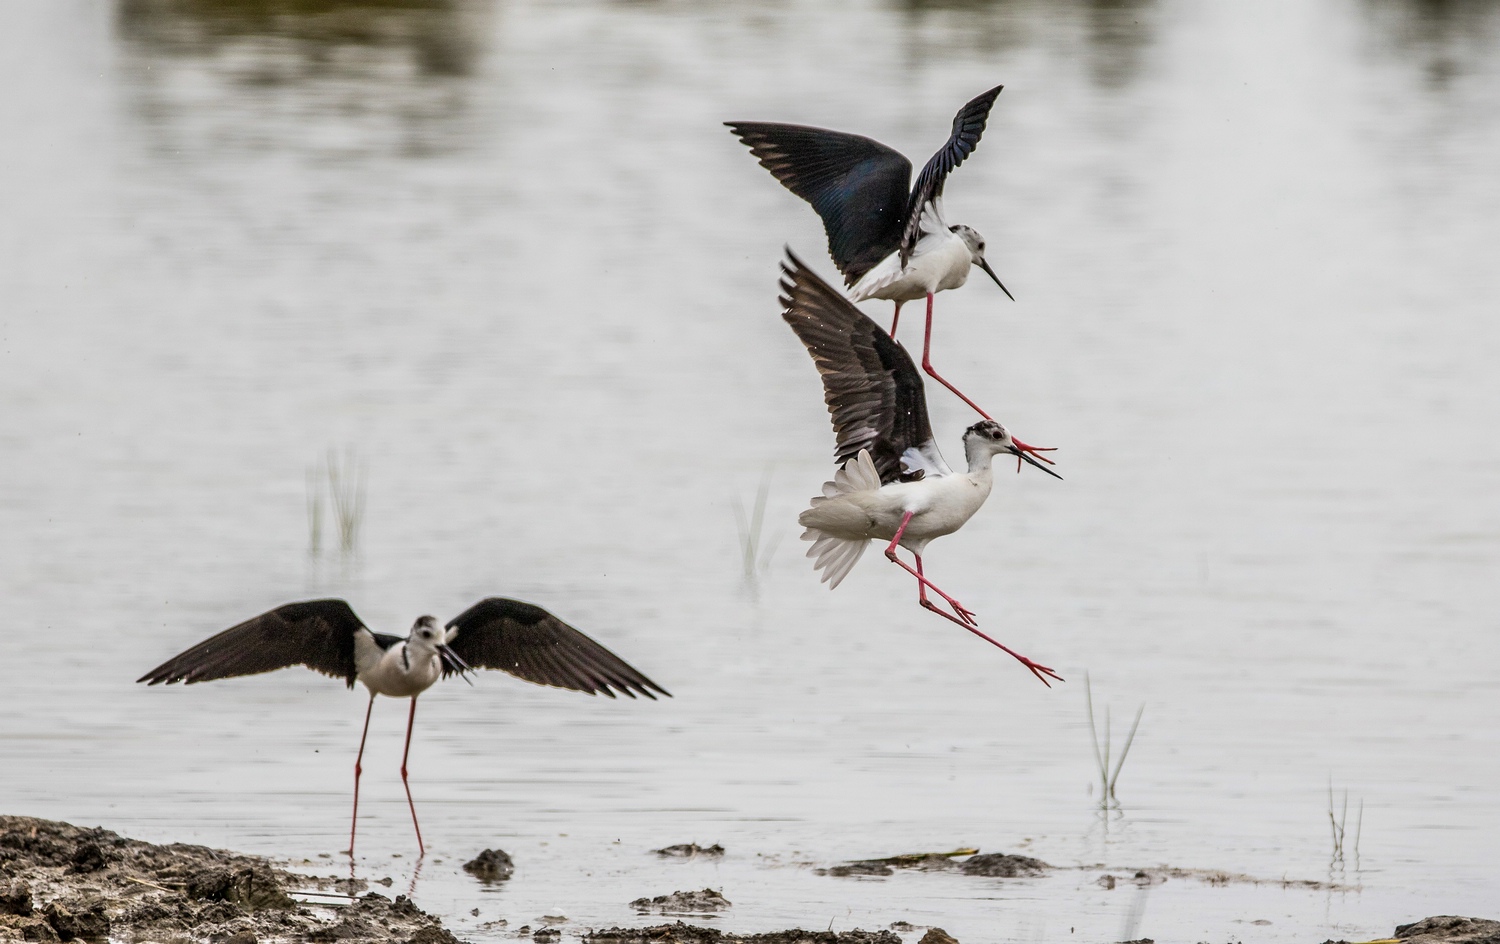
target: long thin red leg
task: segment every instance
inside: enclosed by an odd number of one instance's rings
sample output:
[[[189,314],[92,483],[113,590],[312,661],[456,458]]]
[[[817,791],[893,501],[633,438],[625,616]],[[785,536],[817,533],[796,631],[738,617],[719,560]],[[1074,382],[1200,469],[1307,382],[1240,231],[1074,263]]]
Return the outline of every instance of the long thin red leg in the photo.
[[[919,572],[903,561],[896,554],[896,550],[914,512],[905,512],[902,521],[885,552],[887,558],[917,578],[925,601],[925,589],[929,588],[948,602],[959,616],[967,621],[960,624],[967,626],[974,621],[974,614],[944,592]]]
[[[970,628],[970,624],[967,620],[973,618],[973,613],[933,586],[934,591],[940,594],[964,619],[955,619],[953,615],[943,611],[930,601],[927,597],[927,582],[925,577],[921,555],[914,554],[916,566],[916,573],[919,577],[919,602],[923,607],[932,611],[945,618],[958,623],[966,628]]]
[[[924,577],[921,556],[914,553],[916,568],[908,566],[896,556],[895,550],[913,513],[908,512],[904,515],[901,525],[886,552],[887,557],[917,578],[919,582],[919,602],[925,608],[959,625],[1005,652],[1020,662],[1041,681],[1050,688],[1048,677],[1060,681],[1065,680],[1049,667],[1039,664],[1004,645],[981,631],[974,624],[974,615]],[[958,617],[944,612],[927,598],[925,590],[929,587],[951,605]]]
[[[408,780],[407,762],[411,741],[417,699],[414,695],[411,701],[405,744],[400,772],[407,797],[419,845],[419,858],[425,856],[425,847],[423,843]]]
[[[920,596],[921,605],[943,617],[962,626],[967,630],[999,648],[1019,661],[1041,681],[1050,688],[1047,676],[1060,681],[1065,681],[1055,671],[1048,667],[1041,665],[1018,653],[969,624],[956,619],[951,615],[943,611],[926,599],[924,591]],[[921,555],[915,555],[917,574],[922,574],[923,570]],[[958,609],[956,602],[945,596],[949,603]]]
[[[894,314],[892,324],[890,331],[890,337],[894,338],[896,333],[903,301],[896,301]]]
[[[362,771],[361,763],[375,696],[372,691],[370,698],[360,744],[355,765],[355,774],[353,812],[351,818],[351,831],[350,846],[346,853],[352,857],[354,850],[359,793],[359,784]]]
[[[985,411],[935,371],[930,364],[930,345],[933,321],[933,308],[934,296],[930,292],[926,297],[927,302],[926,323],[922,361],[923,370],[946,387],[986,419],[993,419]]]

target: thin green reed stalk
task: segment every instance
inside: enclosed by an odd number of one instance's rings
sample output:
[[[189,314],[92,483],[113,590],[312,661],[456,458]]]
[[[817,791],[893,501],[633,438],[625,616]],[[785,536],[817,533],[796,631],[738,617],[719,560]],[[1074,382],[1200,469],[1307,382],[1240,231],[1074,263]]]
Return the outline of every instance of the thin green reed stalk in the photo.
[[[1085,691],[1091,741],[1100,778],[1101,792],[1101,806],[1108,807],[1113,800],[1117,806],[1116,784],[1134,740],[1144,711],[1144,704],[1140,705],[1126,740],[1111,771],[1111,716],[1109,706],[1105,708],[1104,733],[1102,744],[1097,730],[1091,692],[1091,678],[1085,673]]]
[[[1086,702],[1092,746],[1101,781],[1101,803],[1106,803],[1109,795],[1108,791],[1109,783],[1107,773],[1107,762],[1101,751],[1095,722],[1091,691],[1091,682],[1089,674],[1085,673],[1085,684]]]
[[[315,464],[306,470],[306,494],[309,534],[309,555],[315,557],[321,553],[323,500],[322,491],[322,475]]]
[[[764,517],[768,500],[771,470],[768,466],[759,485],[756,499],[748,520],[743,505],[737,496],[734,500],[734,508],[741,546],[743,567],[745,576],[753,579],[758,573],[766,570],[779,541],[779,535],[762,552],[761,547],[764,531]]]
[[[1108,791],[1111,798],[1115,798],[1115,786],[1132,744],[1144,711],[1144,702],[1138,709],[1133,723],[1108,784]]]
[[[365,489],[363,464],[357,461],[352,450],[348,451],[341,466],[335,451],[330,450],[328,456],[327,471],[336,522],[339,532],[341,553],[351,554],[356,548],[364,510]]]

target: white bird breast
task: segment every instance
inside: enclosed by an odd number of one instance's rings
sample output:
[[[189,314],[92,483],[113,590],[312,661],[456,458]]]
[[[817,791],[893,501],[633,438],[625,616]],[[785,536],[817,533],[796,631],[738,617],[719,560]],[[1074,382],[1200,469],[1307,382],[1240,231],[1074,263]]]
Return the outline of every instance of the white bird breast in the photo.
[[[972,264],[972,252],[961,237],[946,229],[924,235],[917,243],[905,269],[901,269],[899,252],[889,255],[863,276],[850,291],[850,298],[856,302],[874,298],[896,301],[916,300],[940,291],[955,289],[965,284]]]
[[[373,693],[399,698],[419,695],[441,678],[441,664],[436,650],[424,652],[406,642],[398,643],[383,651],[371,636],[365,633],[356,635],[356,660],[357,678]]]

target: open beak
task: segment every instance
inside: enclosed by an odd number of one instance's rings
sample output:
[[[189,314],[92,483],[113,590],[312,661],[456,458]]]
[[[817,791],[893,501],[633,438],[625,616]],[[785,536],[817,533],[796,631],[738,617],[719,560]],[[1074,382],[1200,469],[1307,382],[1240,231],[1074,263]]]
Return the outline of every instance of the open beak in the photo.
[[[1010,299],[1014,301],[1014,297],[1003,284],[988,263],[981,257],[977,263],[995,282]]]
[[[1013,446],[1011,450],[1018,458],[1018,474],[1021,468],[1021,462],[1023,461],[1032,465],[1044,472],[1061,480],[1062,476],[1047,466],[1054,464],[1051,460],[1040,453],[1047,451],[1055,451],[1055,447],[1036,447],[1032,446],[1012,437]]]
[[[472,685],[472,681],[468,677],[466,673],[470,673],[474,671],[469,664],[446,645],[440,645],[436,647],[443,665],[446,669],[459,675]]]

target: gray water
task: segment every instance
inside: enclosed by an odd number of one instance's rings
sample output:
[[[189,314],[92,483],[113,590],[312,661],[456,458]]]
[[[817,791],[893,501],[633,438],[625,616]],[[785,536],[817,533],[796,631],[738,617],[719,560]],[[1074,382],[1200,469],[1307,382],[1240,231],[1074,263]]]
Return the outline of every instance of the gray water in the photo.
[[[215,631],[288,600],[342,595],[381,632],[500,593],[546,605],[672,690],[670,702],[613,702],[524,685],[496,672],[422,697],[411,772],[430,852],[420,871],[398,774],[405,705],[379,703],[366,755],[358,874],[393,881],[477,941],[559,913],[568,929],[636,922],[629,899],[711,884],[736,904],[717,924],[735,930],[939,924],[964,941],[1361,940],[1428,913],[1500,915],[1500,578],[1500,328],[1500,4],[1479,1],[683,3],[676,2],[10,0],[0,13],[0,663],[6,666],[0,810],[275,855],[338,874],[363,697],[302,669],[185,689],[133,685],[144,670]],[[1005,83],[980,150],[948,182],[949,217],[980,229],[1016,304],[982,279],[939,298],[934,362],[1026,440],[1053,446],[1066,481],[1006,473],[975,520],[928,550],[928,571],[1000,638],[1068,678],[1049,691],[999,651],[917,608],[911,580],[873,553],[831,594],[802,559],[794,517],[831,471],[831,437],[812,363],[777,315],[775,272],[784,243],[832,276],[817,217],[758,168],[720,121],[780,119],[861,131],[925,160],[969,96]],[[815,866],[962,845],[1029,854],[1071,870],[1020,882],[923,873],[856,881],[815,875]],[[363,473],[365,503],[355,552],[341,554],[325,507],[318,553],[310,553],[309,477],[331,452]],[[1085,705],[1085,674],[1118,748],[1137,705],[1146,709],[1111,811],[1102,811]],[[1268,882],[1099,887],[1098,872],[1161,865],[1239,872]],[[762,571],[747,578],[734,515],[768,481]],[[484,889],[456,866],[489,845],[517,857],[516,879]],[[930,408],[950,460],[972,413],[943,392]],[[687,840],[727,846],[725,859],[664,863],[648,850]],[[1350,799],[1343,859],[1330,839],[1329,790]]]

